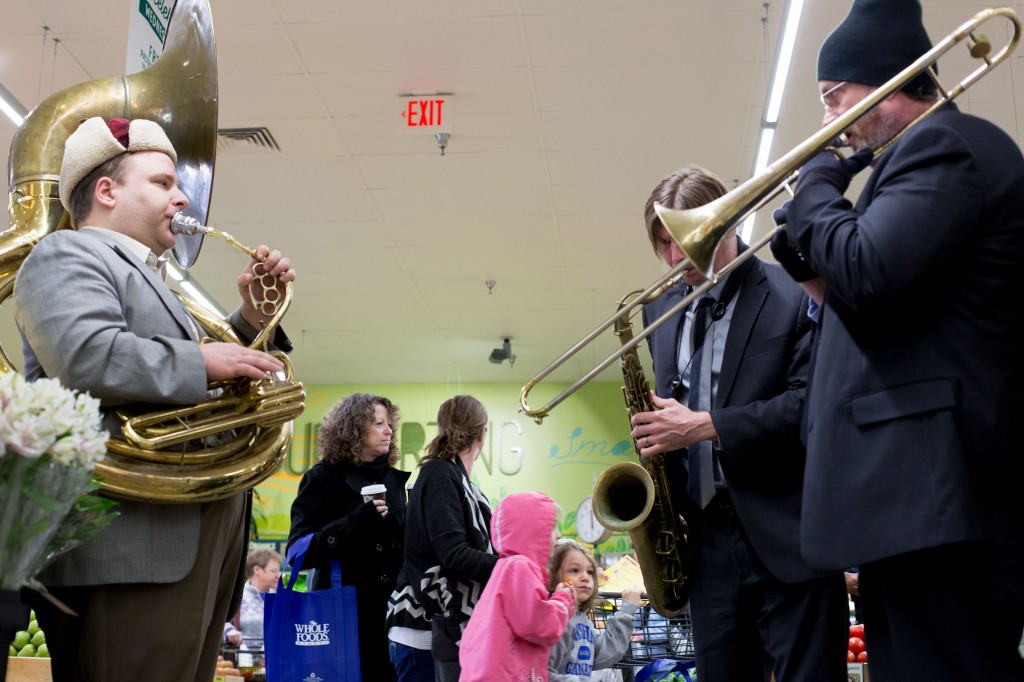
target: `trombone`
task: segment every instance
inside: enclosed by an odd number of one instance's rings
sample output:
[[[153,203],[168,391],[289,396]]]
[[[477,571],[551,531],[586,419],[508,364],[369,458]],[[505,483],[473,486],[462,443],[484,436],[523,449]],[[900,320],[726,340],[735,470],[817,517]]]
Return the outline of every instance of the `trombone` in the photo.
[[[520,395],[520,411],[540,424],[551,410],[626,353],[631,351],[659,327],[686,308],[722,278],[766,245],[779,228],[775,227],[730,263],[715,271],[714,258],[721,241],[744,219],[794,183],[799,168],[818,153],[826,149],[849,128],[880,104],[923,73],[927,73],[937,87],[938,95],[934,103],[874,153],[875,159],[908,130],[960,95],[1015,52],[1023,26],[1014,9],[1003,7],[982,10],[958,27],[910,65],[849,110],[740,186],[708,204],[690,209],[677,210],[654,204],[658,216],[687,258],[668,272],[543,369],[523,386]],[[632,339],[543,406],[532,409],[528,403],[529,392],[541,381],[634,308],[655,300],[691,262],[708,280],[654,321]],[[963,41],[967,41],[970,56],[984,61],[951,89],[945,89],[933,67],[938,58]],[[1010,23],[1011,34],[1007,43],[991,57],[992,45],[986,37],[975,32],[982,24],[1000,17]]]

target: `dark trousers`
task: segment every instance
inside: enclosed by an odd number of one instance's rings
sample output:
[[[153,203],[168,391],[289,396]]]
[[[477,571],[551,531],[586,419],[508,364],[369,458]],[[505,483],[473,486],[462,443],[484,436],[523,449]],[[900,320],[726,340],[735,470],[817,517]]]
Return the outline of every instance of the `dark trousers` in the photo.
[[[838,573],[794,584],[784,583],[773,576],[755,553],[727,496],[717,495],[691,526],[689,540],[693,563],[690,607],[697,667],[701,682],[762,682],[767,679],[765,661],[766,656],[778,682],[847,682],[846,657],[848,629],[848,605],[843,574]]]
[[[1024,662],[1017,651],[1024,625],[1024,551],[1004,549],[981,543],[961,543],[922,550],[861,565],[859,589],[864,609],[865,633],[872,682],[932,682],[974,680],[997,682],[1024,680]]]
[[[389,647],[390,659],[395,669],[398,682],[435,682],[434,667],[434,660],[429,649],[423,650],[393,641],[389,641]]]
[[[228,613],[244,555],[245,496],[236,495],[226,500],[203,504],[199,545],[194,565],[187,577],[174,584],[118,584],[52,588],[53,595],[74,610],[79,616],[69,616],[38,596],[31,601],[41,627],[47,634],[54,682],[105,682],[117,680],[146,680],[150,682],[208,682],[212,679]]]

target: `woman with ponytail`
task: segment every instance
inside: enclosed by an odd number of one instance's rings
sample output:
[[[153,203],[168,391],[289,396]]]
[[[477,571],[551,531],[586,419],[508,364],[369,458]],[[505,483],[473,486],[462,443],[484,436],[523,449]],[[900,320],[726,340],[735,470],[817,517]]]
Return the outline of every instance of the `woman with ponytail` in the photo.
[[[391,653],[400,681],[457,682],[460,674],[458,646],[470,615],[497,561],[489,536],[491,508],[487,498],[470,480],[472,469],[484,446],[488,416],[483,404],[472,396],[458,395],[444,402],[437,413],[438,435],[427,445],[427,452],[420,461],[420,471],[411,492],[406,517],[405,562],[388,609],[388,631]],[[433,659],[433,678],[424,672],[430,671],[428,649]]]

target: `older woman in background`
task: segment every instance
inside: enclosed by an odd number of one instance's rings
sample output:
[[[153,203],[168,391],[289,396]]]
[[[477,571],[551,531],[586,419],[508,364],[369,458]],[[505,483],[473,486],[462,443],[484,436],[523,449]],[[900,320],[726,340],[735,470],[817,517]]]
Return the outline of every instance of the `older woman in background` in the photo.
[[[315,568],[312,590],[330,587],[329,563],[340,558],[344,583],[356,585],[357,593],[360,660],[363,680],[376,682],[396,680],[390,659],[384,622],[389,598],[402,565],[405,522],[405,484],[411,474],[394,468],[400,454],[393,436],[399,420],[398,407],[385,397],[359,393],[343,399],[330,410],[321,423],[318,436],[321,460],[304,474],[291,510],[291,528],[288,545],[308,534],[313,534],[303,569]],[[361,489],[374,484],[386,485],[386,498],[364,501]]]
[[[225,637],[230,643],[250,649],[263,649],[263,639],[264,595],[276,587],[280,576],[282,557],[275,551],[263,548],[254,550],[247,555],[245,570],[246,580],[239,612],[236,623],[228,623],[225,628]]]

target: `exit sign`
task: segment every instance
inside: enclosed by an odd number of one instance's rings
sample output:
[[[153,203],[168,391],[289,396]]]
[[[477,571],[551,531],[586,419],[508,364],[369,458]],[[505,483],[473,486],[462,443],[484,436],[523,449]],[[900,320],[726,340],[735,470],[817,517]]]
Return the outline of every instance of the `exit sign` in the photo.
[[[402,129],[409,132],[421,131],[432,132],[451,131],[451,99],[445,96],[433,95],[427,96],[411,96],[402,98],[401,121]]]

